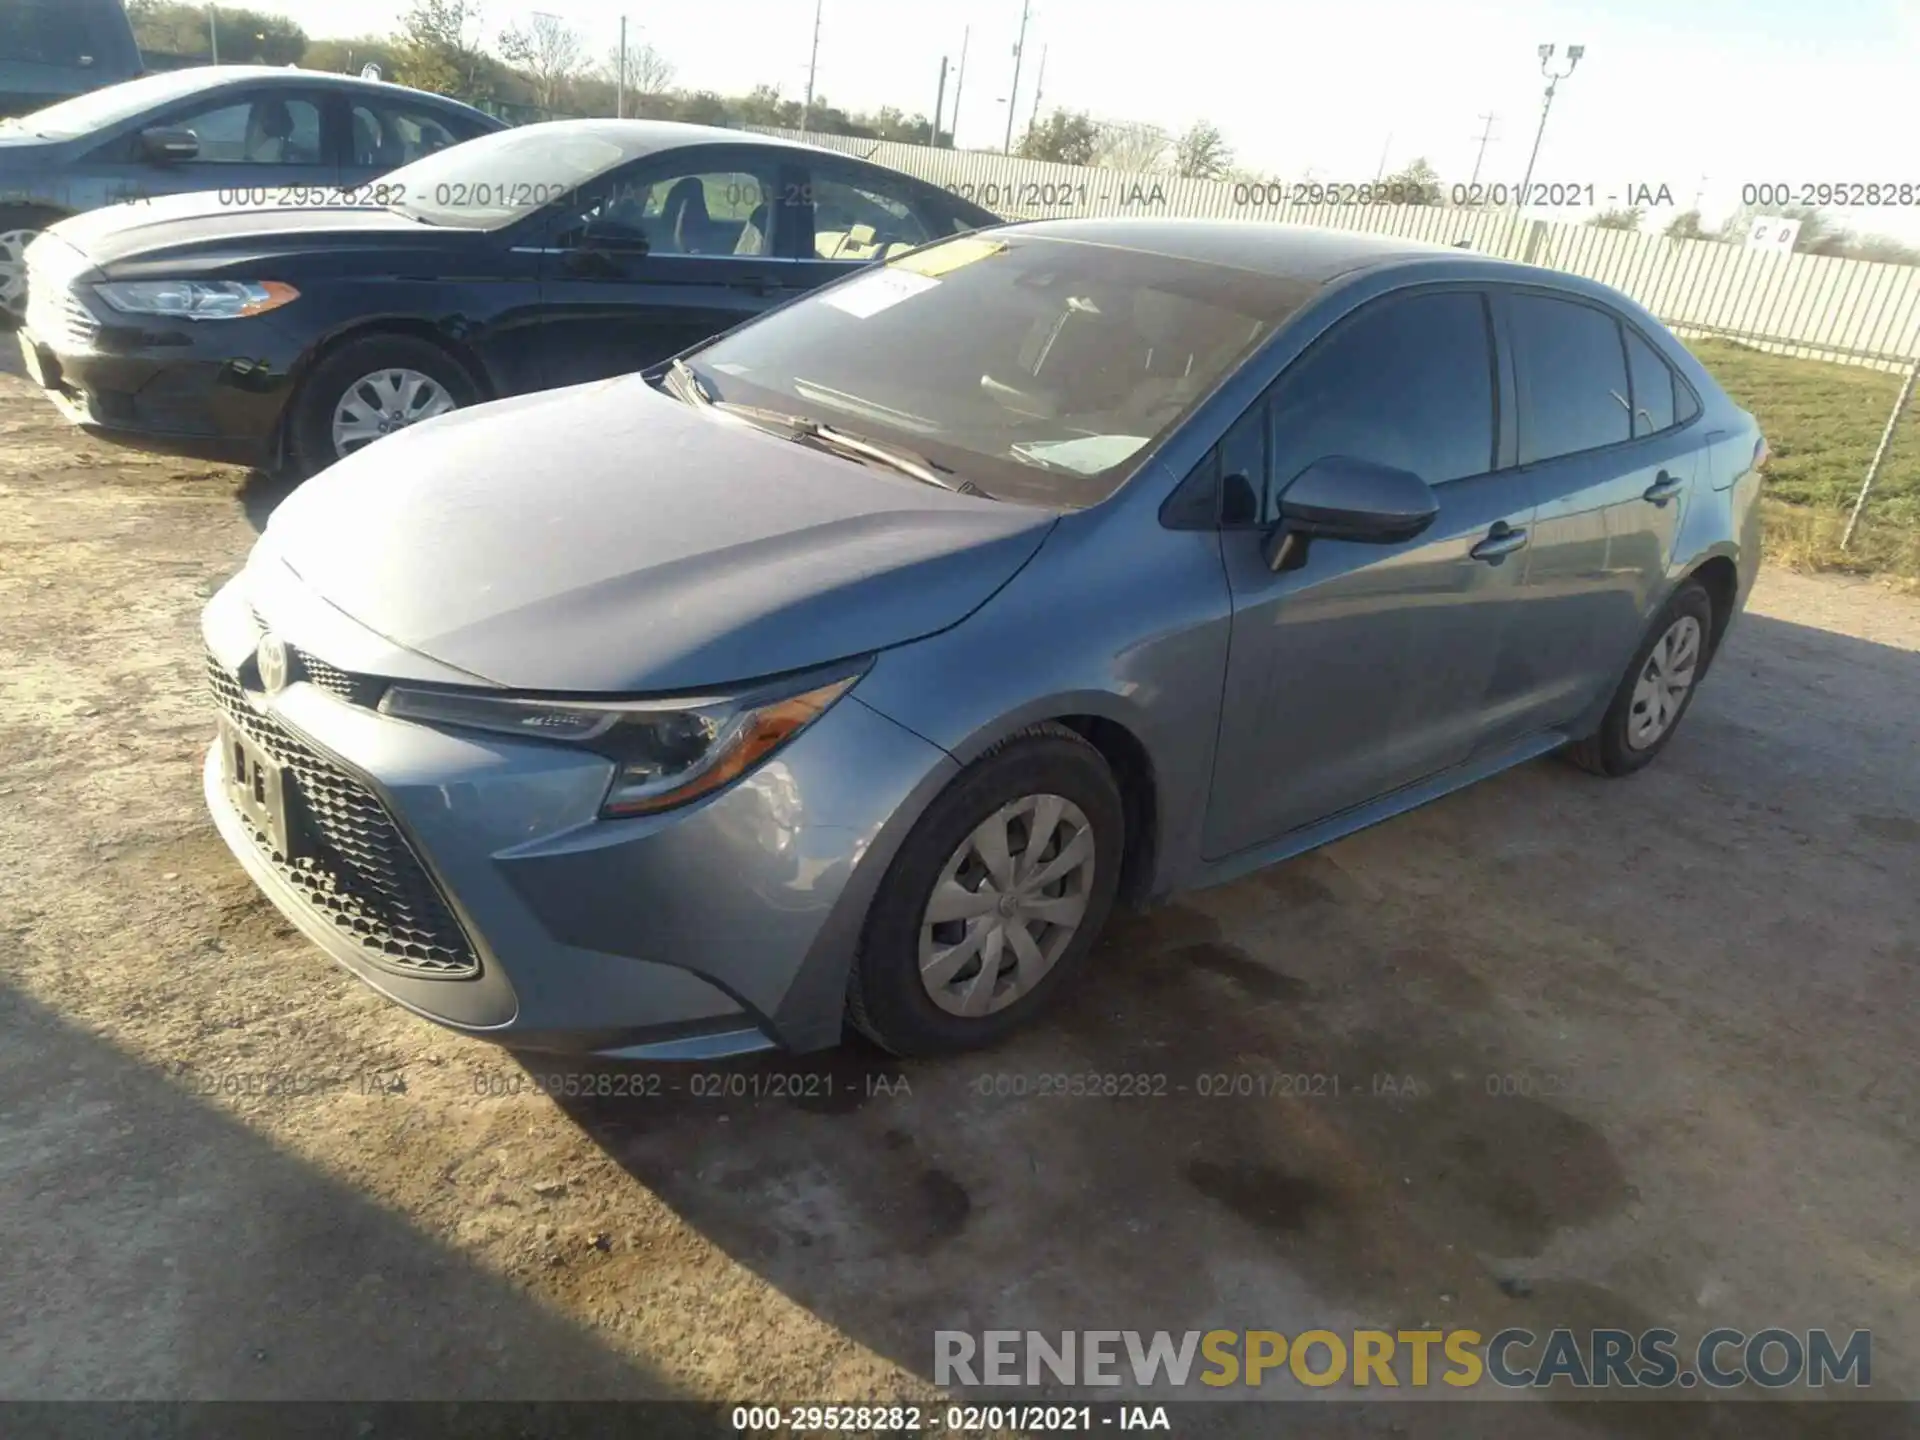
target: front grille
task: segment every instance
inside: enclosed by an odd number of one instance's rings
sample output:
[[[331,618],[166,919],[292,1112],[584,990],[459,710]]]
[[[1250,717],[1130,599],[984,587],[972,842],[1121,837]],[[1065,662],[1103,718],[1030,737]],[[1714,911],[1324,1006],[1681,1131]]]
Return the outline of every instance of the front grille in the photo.
[[[289,861],[237,808],[232,812],[247,823],[257,849],[312,907],[358,944],[373,963],[390,970],[421,977],[462,978],[479,973],[479,959],[468,936],[383,803],[365,784],[314,750],[273,717],[252,709],[237,676],[208,656],[209,683],[224,714],[292,775],[315,854]]]

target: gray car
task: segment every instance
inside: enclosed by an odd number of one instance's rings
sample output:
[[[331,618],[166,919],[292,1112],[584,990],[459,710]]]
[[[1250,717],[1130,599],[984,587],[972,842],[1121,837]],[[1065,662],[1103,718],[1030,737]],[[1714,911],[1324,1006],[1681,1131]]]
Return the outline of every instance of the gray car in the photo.
[[[24,248],[41,231],[72,214],[179,193],[210,191],[234,204],[299,209],[320,203],[327,189],[357,187],[436,151],[506,127],[501,121],[458,102],[403,86],[288,68],[220,66],[157,74],[104,88],[0,124],[0,311],[17,317],[25,308]]]
[[[1651,315],[1607,286],[1388,238],[1234,222],[1078,219],[955,237],[868,269],[638,375],[475,407],[380,440],[292,495],[202,622],[221,725],[203,780],[221,834],[264,891],[320,948],[395,1001],[444,1024],[526,1048],[670,1059],[834,1045],[848,1022],[893,1052],[932,1053],[991,1043],[1042,1009],[1083,966],[1110,909],[1236,878],[1554,750],[1607,777],[1638,771],[1668,744],[1755,576],[1762,441],[1755,424]]]

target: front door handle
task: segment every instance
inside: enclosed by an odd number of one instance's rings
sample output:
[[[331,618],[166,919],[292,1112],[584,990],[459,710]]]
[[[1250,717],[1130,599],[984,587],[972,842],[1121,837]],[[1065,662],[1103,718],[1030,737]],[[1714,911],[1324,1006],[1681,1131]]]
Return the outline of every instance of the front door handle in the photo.
[[[1643,494],[1643,499],[1658,506],[1663,506],[1684,488],[1684,482],[1663,469],[1658,474],[1655,481]]]
[[[1503,521],[1495,524],[1484,539],[1474,546],[1470,552],[1472,558],[1492,564],[1499,564],[1505,556],[1523,547],[1528,540],[1528,530],[1523,527],[1512,527]]]

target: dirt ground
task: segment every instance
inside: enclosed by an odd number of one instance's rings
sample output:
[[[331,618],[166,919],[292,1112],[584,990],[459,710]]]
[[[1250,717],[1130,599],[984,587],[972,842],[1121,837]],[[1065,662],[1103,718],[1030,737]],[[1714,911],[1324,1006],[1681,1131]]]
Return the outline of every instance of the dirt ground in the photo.
[[[21,378],[0,374],[0,1214],[0,1398],[483,1398],[670,1396],[781,1400],[930,1395],[935,1329],[1210,1329],[1457,1325],[1871,1328],[1877,1396],[1920,1397],[1920,1071],[1920,604],[1864,585],[1769,572],[1676,741],[1653,771],[1611,784],[1545,760],[1250,880],[1117,924],[1057,1022],[986,1058],[895,1067],[856,1047],[803,1066],[835,1080],[831,1099],[550,1100],[509,1055],[415,1020],[356,983],[283,925],[223,849],[203,811],[197,770],[210,730],[195,617],[206,596],[239,565],[277,494],[238,472],[117,452],[77,438]],[[1137,1100],[994,1096],[1055,1072],[1165,1073],[1188,1091]],[[1341,1076],[1342,1098],[1200,1098],[1198,1076],[1273,1071]],[[1571,1405],[1537,1407],[1526,1433],[1643,1433],[1648,1424]],[[1735,1434],[1807,1433],[1778,1406],[1745,1406]]]

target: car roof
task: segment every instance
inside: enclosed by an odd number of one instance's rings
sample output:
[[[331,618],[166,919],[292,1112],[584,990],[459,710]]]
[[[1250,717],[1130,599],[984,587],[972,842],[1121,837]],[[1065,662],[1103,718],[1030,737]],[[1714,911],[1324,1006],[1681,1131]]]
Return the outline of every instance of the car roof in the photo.
[[[189,73],[204,78],[204,88],[239,84],[281,83],[311,87],[317,84],[330,88],[408,97],[485,115],[474,107],[444,95],[382,80],[374,80],[342,73],[288,66],[244,65],[195,66]]]
[[[1224,266],[1319,285],[1356,270],[1397,263],[1461,258],[1471,253],[1448,246],[1399,237],[1257,220],[1099,217],[1024,222],[1006,228],[1016,233],[1131,249],[1202,263]]]
[[[720,144],[748,145],[826,156],[858,165],[872,164],[830,150],[766,134],[714,126],[659,120],[597,118],[541,122],[517,128],[519,133],[534,132],[590,136],[620,148],[627,160],[695,145]]]

